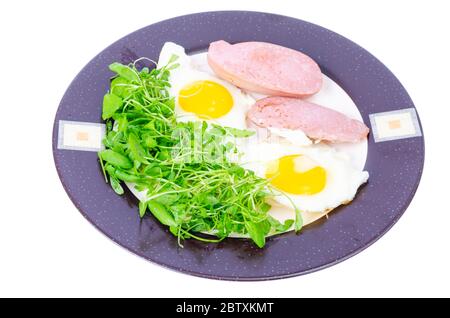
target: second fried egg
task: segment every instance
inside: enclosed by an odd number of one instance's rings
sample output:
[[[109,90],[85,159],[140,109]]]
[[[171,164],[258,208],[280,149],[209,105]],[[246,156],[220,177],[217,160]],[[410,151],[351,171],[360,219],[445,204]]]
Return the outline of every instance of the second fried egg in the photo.
[[[355,168],[348,157],[344,154],[326,145],[316,145],[308,147],[299,147],[276,144],[262,144],[252,146],[248,151],[252,158],[247,157],[246,167],[261,177],[267,179],[273,187],[284,194],[274,196],[273,200],[286,207],[290,207],[294,204],[302,211],[312,213],[321,213],[329,211],[340,205],[352,201],[360,185],[366,182],[368,178],[368,173]]]

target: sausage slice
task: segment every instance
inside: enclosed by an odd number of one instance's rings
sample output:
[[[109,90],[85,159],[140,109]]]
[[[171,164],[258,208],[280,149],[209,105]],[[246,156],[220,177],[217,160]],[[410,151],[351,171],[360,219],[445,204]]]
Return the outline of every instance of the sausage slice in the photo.
[[[208,54],[208,61],[209,65],[218,76],[241,88],[266,95],[277,96],[302,97],[311,95],[316,93],[320,90],[322,83],[322,75],[319,67],[316,62],[306,55],[298,51],[277,45],[263,42],[243,42],[232,45],[222,40],[210,43]]]
[[[365,124],[357,120],[352,119],[341,113],[331,109],[299,99],[283,97],[268,97],[257,101],[251,108],[247,114],[247,121],[250,126],[265,127],[284,128],[294,130],[302,130],[308,137],[318,140],[324,140],[332,142],[357,142],[367,137],[369,129]]]

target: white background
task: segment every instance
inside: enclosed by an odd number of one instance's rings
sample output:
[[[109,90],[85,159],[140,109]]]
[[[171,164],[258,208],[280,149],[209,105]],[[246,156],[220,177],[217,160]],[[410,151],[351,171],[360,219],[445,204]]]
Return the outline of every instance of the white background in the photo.
[[[128,1],[2,1],[0,25],[0,130],[2,141],[0,173],[0,296],[90,296],[187,297],[214,296],[281,297],[334,296],[450,296],[450,163],[449,140],[450,90],[449,9],[444,7],[447,1],[282,1],[270,0],[246,1],[242,0],[210,1]],[[188,13],[224,9],[257,10],[289,15],[321,25],[343,35],[364,47],[389,67],[405,86],[415,103],[422,121],[426,140],[426,164],[420,187],[405,215],[384,237],[362,253],[336,266],[305,276],[275,281],[246,283],[216,281],[188,276],[162,268],[132,254],[110,241],[83,218],[66,195],[57,176],[51,152],[51,138],[53,119],[61,97],[73,78],[88,61],[109,44],[134,30],[164,19]]]

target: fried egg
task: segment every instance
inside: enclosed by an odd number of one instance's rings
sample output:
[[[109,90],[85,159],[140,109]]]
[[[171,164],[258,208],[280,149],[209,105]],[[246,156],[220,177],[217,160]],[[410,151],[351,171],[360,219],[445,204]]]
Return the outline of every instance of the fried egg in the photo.
[[[273,200],[278,203],[275,207],[283,206],[292,210],[292,202],[303,212],[312,213],[326,213],[342,204],[346,204],[352,201],[360,185],[366,182],[368,178],[368,173],[355,168],[352,164],[349,156],[325,144],[317,144],[304,147],[275,143],[260,143],[247,147],[244,166],[253,171],[259,176],[268,180],[272,187],[282,194],[274,195]]]
[[[175,98],[175,112],[179,121],[210,121],[223,126],[231,127],[241,129],[246,129],[246,114],[249,108],[254,104],[255,100],[235,86],[213,75],[213,71],[205,72],[209,67],[207,62],[206,55],[198,55],[194,61],[190,56],[186,55],[184,48],[174,43],[166,42],[161,50],[158,62],[158,67],[163,67],[168,63],[174,54],[179,58],[175,61],[180,65],[171,71],[169,82],[171,86],[169,89],[169,94]]]

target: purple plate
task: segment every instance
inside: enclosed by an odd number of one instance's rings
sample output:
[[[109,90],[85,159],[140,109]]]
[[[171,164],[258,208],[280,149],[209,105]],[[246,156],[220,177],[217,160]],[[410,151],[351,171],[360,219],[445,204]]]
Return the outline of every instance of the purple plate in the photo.
[[[136,254],[168,268],[203,277],[232,280],[267,280],[305,274],[338,263],[363,250],[387,232],[406,210],[418,186],[424,164],[424,141],[419,120],[412,101],[396,77],[377,59],[358,45],[343,37],[322,27],[290,17],[257,12],[226,11],[202,13],[178,17],[145,27],[119,40],[104,50],[85,66],[73,81],[62,99],[56,114],[53,131],[53,150],[56,167],[64,188],[80,212],[96,227],[114,241]],[[188,53],[206,49],[209,43],[220,39],[233,43],[247,41],[265,41],[302,51],[317,61],[323,72],[340,85],[351,97],[361,112],[364,121],[371,129],[368,145],[368,155],[365,168],[370,174],[369,183],[361,188],[355,200],[349,205],[338,208],[329,218],[304,228],[300,234],[289,233],[269,238],[265,248],[259,249],[246,239],[227,239],[218,244],[208,244],[192,240],[184,241],[184,248],[179,247],[175,238],[151,216],[140,220],[137,209],[137,200],[129,193],[118,197],[105,182],[97,160],[98,137],[101,132],[101,108],[103,95],[108,90],[111,73],[107,66],[117,60],[125,64],[143,55],[156,60],[164,42],[173,41],[185,47]]]

